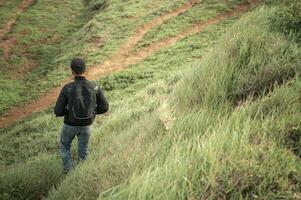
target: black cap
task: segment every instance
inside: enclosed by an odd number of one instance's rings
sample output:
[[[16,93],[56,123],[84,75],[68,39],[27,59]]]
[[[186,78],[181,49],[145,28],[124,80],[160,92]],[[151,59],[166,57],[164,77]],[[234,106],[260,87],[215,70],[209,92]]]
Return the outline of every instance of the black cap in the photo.
[[[71,62],[71,67],[72,71],[76,73],[77,74],[81,74],[85,72],[86,70],[86,68],[84,60],[80,58],[74,58]]]

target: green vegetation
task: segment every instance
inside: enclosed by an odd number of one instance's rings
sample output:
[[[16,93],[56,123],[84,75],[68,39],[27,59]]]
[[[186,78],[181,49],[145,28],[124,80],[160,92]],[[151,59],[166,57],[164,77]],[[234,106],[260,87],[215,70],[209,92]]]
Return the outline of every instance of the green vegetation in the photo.
[[[284,9],[291,13],[290,4],[274,4],[270,3],[244,16],[233,25],[237,18],[231,18],[209,27],[203,32],[189,36],[170,47],[161,50],[142,62],[131,66],[128,70],[107,76],[99,81],[110,100],[111,110],[109,114],[98,118],[93,128],[89,159],[84,163],[78,164],[75,170],[67,176],[62,175],[61,162],[58,156],[58,135],[62,120],[54,117],[51,109],[33,116],[11,127],[2,130],[0,137],[0,170],[0,199],[40,199],[46,197],[53,200],[60,199],[297,199],[301,198],[301,129],[300,95],[301,85],[300,77],[301,51],[298,41],[299,32],[293,27],[297,18],[291,18],[286,29],[276,25],[281,22],[276,20],[279,16],[286,18],[278,12]],[[108,9],[110,4],[95,0],[86,2],[87,9],[98,14],[97,9]],[[192,8],[189,12],[201,20],[204,13]],[[151,37],[147,36],[140,44],[146,44]],[[210,9],[217,15],[215,2]],[[163,34],[169,35],[170,29],[164,28]],[[100,58],[105,53],[95,52]],[[179,31],[185,27],[183,22],[180,26]],[[163,26],[171,26],[171,20]],[[222,6],[221,13],[226,9]]]

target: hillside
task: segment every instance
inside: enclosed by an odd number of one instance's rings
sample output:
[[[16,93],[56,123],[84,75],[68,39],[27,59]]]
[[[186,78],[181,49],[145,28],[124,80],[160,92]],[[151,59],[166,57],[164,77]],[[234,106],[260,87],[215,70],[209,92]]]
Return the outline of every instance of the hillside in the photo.
[[[0,199],[170,199],[301,199],[301,133],[300,129],[301,115],[300,80],[301,4],[298,0],[272,1],[206,0],[202,1],[166,0],[143,1],[91,0],[83,1],[16,1],[0,2],[1,15],[0,26],[9,28],[9,32],[2,31],[0,46],[2,76],[0,98],[1,125],[0,138]],[[70,174],[63,175],[58,145],[62,120],[53,116],[52,105],[62,84],[70,80],[67,67],[73,56],[84,56],[89,65],[88,77],[98,80],[110,102],[110,113],[97,118],[93,128],[89,158],[86,162],[78,164]],[[76,143],[72,153],[76,157]]]

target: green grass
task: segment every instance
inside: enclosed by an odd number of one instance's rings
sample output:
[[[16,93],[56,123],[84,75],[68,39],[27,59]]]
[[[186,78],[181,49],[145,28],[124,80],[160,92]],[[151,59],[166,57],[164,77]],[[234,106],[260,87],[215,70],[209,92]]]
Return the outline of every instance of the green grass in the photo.
[[[134,93],[148,84],[153,81],[165,79],[178,73],[180,74],[175,76],[175,82],[179,79],[182,70],[187,66],[201,59],[207,48],[214,44],[218,37],[224,32],[226,28],[235,21],[237,17],[230,18],[216,25],[211,26],[204,30],[203,32],[195,34],[177,42],[176,44],[170,47],[162,49],[150,57],[139,63],[131,66],[126,71],[113,74],[103,78],[99,81],[103,89],[110,92],[110,96],[113,100],[122,98],[126,95],[132,94]],[[176,59],[173,55],[177,55]]]
[[[22,92],[22,88],[23,84],[21,80],[12,80],[7,77],[7,75],[1,74],[0,77],[0,83],[1,87],[0,96],[1,102],[0,106],[0,110],[4,110],[8,106],[12,106],[16,105],[19,101],[18,99],[20,98],[19,94]]]

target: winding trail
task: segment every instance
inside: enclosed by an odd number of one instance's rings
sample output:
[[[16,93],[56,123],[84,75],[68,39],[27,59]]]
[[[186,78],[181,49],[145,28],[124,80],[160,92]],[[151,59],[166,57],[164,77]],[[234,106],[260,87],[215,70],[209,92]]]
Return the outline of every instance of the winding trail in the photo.
[[[198,1],[192,0],[178,9],[157,18],[139,28],[135,31],[134,35],[129,38],[127,42],[123,45],[106,61],[102,64],[89,69],[87,72],[87,78],[93,80],[97,79],[102,76],[113,72],[117,72],[126,69],[129,65],[138,63],[163,48],[169,47],[178,41],[190,35],[200,32],[210,25],[215,24],[228,17],[245,12],[251,7],[253,3],[259,2],[255,0],[248,3],[240,4],[233,7],[232,10],[219,15],[216,17],[206,21],[197,24],[174,37],[171,37],[152,44],[139,50],[139,52],[133,52],[131,51],[150,29],[162,23],[169,18],[174,17],[184,12],[194,6]],[[28,104],[15,107],[7,111],[0,119],[0,128],[8,127],[10,125],[32,114],[49,108],[56,100],[63,85],[71,81],[71,77],[64,80],[61,85],[54,88],[45,94],[40,96],[34,101],[28,103]]]

